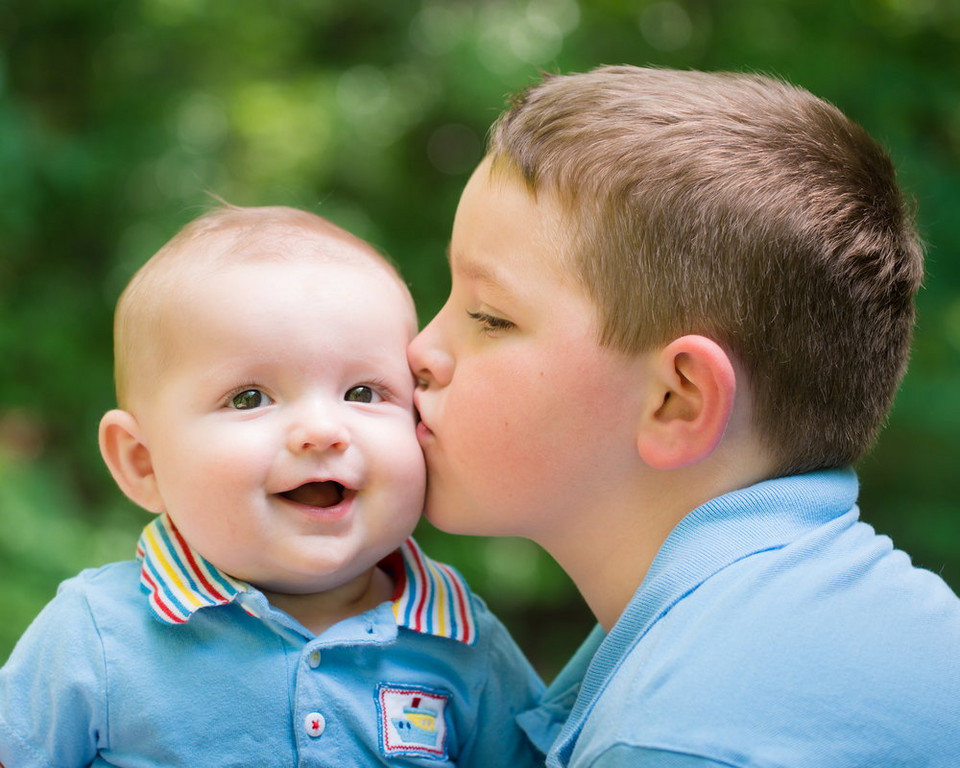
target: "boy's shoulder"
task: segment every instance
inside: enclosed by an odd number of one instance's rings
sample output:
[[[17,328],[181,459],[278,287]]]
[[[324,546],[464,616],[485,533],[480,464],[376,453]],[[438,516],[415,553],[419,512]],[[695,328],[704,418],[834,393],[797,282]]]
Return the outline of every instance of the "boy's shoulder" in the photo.
[[[778,547],[757,551],[726,566],[704,580],[650,624],[626,652],[596,702],[577,749],[600,749],[622,740],[651,747],[682,735],[683,749],[729,765],[741,765],[744,754],[781,764],[797,764],[816,754],[828,766],[866,763],[880,755],[902,756],[906,763],[925,755],[936,766],[945,746],[960,751],[960,731],[950,725],[960,720],[960,600],[939,576],[914,566],[908,556],[858,518],[856,509],[815,526]]]
[[[813,578],[809,584],[775,583],[755,600],[748,585],[759,583],[750,577],[744,584],[746,591],[719,605],[704,601],[674,624],[659,624],[623,659],[584,725],[578,749],[598,751],[625,742],[650,750],[669,742],[685,754],[700,755],[726,765],[747,765],[762,757],[771,764],[799,764],[815,758],[823,766],[919,761],[926,765],[947,767],[944,754],[960,754],[960,671],[960,600],[934,576],[917,570],[902,575],[913,584],[885,602],[879,591],[863,599],[841,595],[845,588],[829,579]],[[795,587],[806,594],[796,600],[785,591]],[[702,619],[698,626],[690,614],[696,611]],[[751,615],[741,623],[741,609]]]

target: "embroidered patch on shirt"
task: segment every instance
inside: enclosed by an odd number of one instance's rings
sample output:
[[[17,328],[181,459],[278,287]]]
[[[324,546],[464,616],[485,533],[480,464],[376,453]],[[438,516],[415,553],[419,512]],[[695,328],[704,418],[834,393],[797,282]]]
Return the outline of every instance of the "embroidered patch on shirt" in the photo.
[[[381,751],[385,756],[398,755],[415,755],[444,760],[447,756],[447,733],[446,708],[451,696],[448,692],[436,689],[381,683],[377,689],[377,701]]]

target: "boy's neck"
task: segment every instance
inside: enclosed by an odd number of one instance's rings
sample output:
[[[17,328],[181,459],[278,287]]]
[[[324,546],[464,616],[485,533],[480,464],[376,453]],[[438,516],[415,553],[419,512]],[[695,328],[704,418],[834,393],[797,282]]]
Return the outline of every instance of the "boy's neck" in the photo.
[[[394,591],[394,584],[390,576],[378,567],[374,567],[344,585],[324,592],[301,594],[280,593],[263,590],[271,605],[284,611],[292,616],[315,635],[319,635],[334,624],[372,609],[391,598]]]
[[[565,530],[555,530],[539,542],[569,574],[599,622],[607,632],[612,628],[644,579],[655,557],[671,532],[687,514],[710,500],[772,477],[772,465],[761,452],[745,452],[719,452],[701,462],[674,470],[655,470],[647,468],[632,487],[618,496],[609,495],[586,514],[568,524]]]

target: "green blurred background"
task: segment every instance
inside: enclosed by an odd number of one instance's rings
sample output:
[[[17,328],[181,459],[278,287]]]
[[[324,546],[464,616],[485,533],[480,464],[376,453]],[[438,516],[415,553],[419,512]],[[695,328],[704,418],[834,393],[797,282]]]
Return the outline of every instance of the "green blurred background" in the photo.
[[[685,68],[752,70],[784,76],[835,103],[887,145],[917,206],[921,231],[930,247],[912,366],[881,444],[861,465],[863,516],[922,564],[960,589],[958,433],[960,429],[960,215],[960,5],[954,0],[279,0],[0,0],[0,616],[0,661],[60,581],[82,568],[128,557],[147,515],[122,499],[100,462],[95,440],[98,416],[112,405],[110,330],[113,303],[131,272],[182,225],[209,205],[211,192],[237,204],[287,204],[317,211],[375,243],[400,263],[426,321],[440,306],[448,288],[444,251],[459,192],[481,153],[485,132],[510,93],[535,79],[538,70],[581,71],[602,63],[652,64]],[[550,678],[591,622],[576,592],[553,562],[525,540],[452,538],[424,526],[418,536],[433,554],[457,564],[506,621],[543,673]]]

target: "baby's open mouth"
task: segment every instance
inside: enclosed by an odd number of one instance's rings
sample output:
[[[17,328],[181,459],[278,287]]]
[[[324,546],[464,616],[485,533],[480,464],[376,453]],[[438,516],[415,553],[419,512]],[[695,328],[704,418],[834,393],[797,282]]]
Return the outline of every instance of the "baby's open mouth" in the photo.
[[[338,504],[343,500],[344,486],[336,481],[324,481],[307,483],[289,491],[279,494],[285,498],[299,504],[316,507],[329,507]]]

